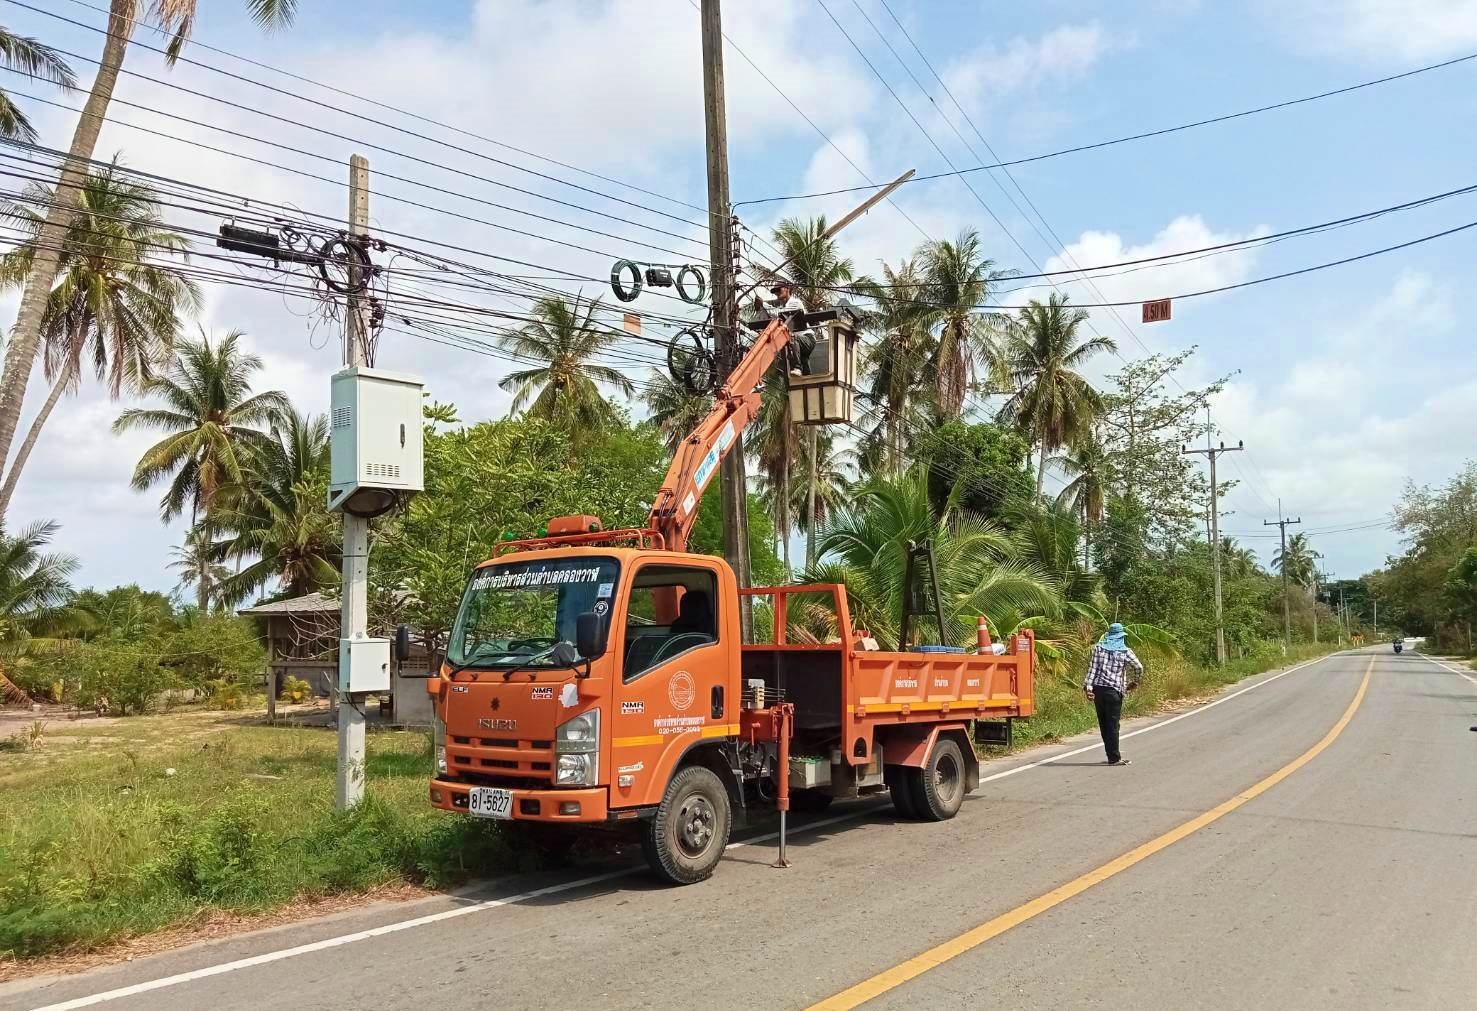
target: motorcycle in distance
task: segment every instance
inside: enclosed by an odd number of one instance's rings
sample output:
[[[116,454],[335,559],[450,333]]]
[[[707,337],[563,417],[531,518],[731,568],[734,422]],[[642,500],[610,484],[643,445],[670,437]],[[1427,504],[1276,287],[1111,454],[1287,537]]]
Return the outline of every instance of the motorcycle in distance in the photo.
[[[1403,639],[1396,638],[1392,644],[1394,653],[1399,654],[1403,651]]]

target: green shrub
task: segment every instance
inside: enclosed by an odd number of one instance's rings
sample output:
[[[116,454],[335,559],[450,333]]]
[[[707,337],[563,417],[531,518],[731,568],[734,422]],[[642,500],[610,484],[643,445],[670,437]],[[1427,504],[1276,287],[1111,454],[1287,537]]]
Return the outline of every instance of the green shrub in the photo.
[[[280,701],[293,702],[302,702],[312,697],[312,687],[306,680],[289,675],[281,684],[278,697]]]

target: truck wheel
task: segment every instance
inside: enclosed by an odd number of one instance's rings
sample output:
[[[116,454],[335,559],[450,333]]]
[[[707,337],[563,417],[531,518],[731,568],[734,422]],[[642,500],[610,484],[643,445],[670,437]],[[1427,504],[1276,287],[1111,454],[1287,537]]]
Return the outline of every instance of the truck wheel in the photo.
[[[834,799],[833,795],[817,790],[810,790],[796,790],[791,794],[790,801],[791,810],[801,813],[820,813],[826,811],[831,805]]]
[[[644,824],[642,844],[649,866],[659,876],[672,884],[690,884],[705,880],[713,873],[727,845],[731,826],[731,809],[727,791],[716,774],[702,766],[690,766],[679,771],[670,782],[654,817]]]
[[[899,817],[910,820],[915,820],[920,817],[908,768],[894,765],[885,767],[885,775],[893,805]]]
[[[941,736],[936,742],[924,769],[906,769],[918,810],[917,815],[924,820],[941,821],[950,819],[956,815],[962,805],[966,789],[966,777],[964,761],[957,742]]]

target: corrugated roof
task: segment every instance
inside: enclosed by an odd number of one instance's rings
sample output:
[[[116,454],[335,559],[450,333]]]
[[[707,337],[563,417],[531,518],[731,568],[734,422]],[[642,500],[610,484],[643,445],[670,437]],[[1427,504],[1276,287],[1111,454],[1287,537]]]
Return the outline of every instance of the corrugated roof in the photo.
[[[246,616],[267,616],[285,614],[320,613],[338,613],[342,606],[337,598],[328,596],[320,592],[316,592],[295,598],[262,604],[239,610],[237,615]]]

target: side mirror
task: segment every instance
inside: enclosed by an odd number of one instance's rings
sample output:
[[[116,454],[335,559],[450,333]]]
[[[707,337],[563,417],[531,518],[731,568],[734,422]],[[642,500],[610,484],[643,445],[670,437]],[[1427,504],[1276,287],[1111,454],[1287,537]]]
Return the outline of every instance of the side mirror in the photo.
[[[592,612],[580,613],[576,619],[576,646],[581,656],[588,660],[597,659],[605,653],[607,645],[607,629],[603,616]]]
[[[410,636],[408,626],[401,624],[396,627],[394,639],[394,653],[396,661],[402,664],[410,658]]]

